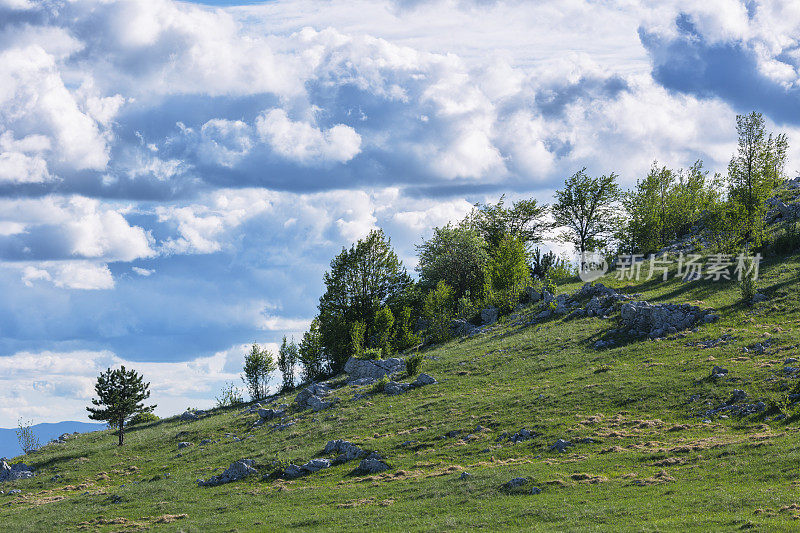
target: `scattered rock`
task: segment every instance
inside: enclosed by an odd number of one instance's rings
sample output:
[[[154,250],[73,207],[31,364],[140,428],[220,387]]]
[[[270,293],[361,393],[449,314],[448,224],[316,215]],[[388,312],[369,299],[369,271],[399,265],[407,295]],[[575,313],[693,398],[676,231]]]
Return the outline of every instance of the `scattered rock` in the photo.
[[[534,485],[531,489],[531,494],[534,495],[540,494],[542,492],[541,489],[535,486]]]
[[[421,373],[411,384],[412,387],[418,387],[437,383],[437,380],[431,376],[425,373]]]
[[[712,369],[710,378],[715,379],[720,379],[725,377],[729,374],[729,370],[715,365]]]
[[[179,442],[178,445],[178,449],[181,449],[189,447],[193,445],[193,443],[189,442]]]
[[[644,301],[623,303],[620,312],[620,322],[622,327],[627,330],[629,334],[636,336],[648,336],[652,338],[657,338],[689,328],[699,323],[710,323],[720,318],[710,309],[705,309],[687,304],[654,304]]]
[[[381,472],[390,469],[390,466],[380,459],[367,457],[369,458],[362,459],[358,467],[358,472],[364,474],[372,474]]]
[[[244,459],[232,463],[222,474],[212,477],[205,481],[201,479],[197,482],[199,486],[205,486],[210,487],[224,484],[241,480],[249,476],[258,473],[253,466],[255,462],[249,459]]]
[[[462,472],[459,478],[461,480],[466,480],[472,477],[472,476],[470,473],[466,472]]]
[[[187,409],[187,411],[180,415],[180,420],[185,421],[195,421],[199,419],[199,416],[194,413],[195,412],[189,411]]]
[[[483,325],[489,325],[493,324],[497,321],[498,317],[498,310],[493,307],[491,308],[483,309],[481,312],[481,321]]]
[[[517,487],[522,486],[528,483],[528,478],[522,477],[516,477],[507,482],[503,486],[503,488],[508,489],[516,488]]]
[[[386,384],[384,388],[384,392],[388,395],[397,395],[407,391],[411,388],[411,385],[406,383],[400,383],[393,381],[391,381]]]
[[[549,449],[551,451],[556,451],[562,453],[566,451],[568,447],[574,445],[570,442],[562,439],[558,439]]]
[[[367,454],[363,449],[347,441],[341,440],[328,441],[324,450],[324,454],[338,454],[334,461],[337,464],[351,461],[362,457]]]
[[[0,461],[0,482],[12,481],[34,477],[34,473],[33,468],[21,463],[10,465],[4,461]]]
[[[345,363],[344,370],[349,375],[351,380],[355,380],[364,378],[368,378],[377,380],[382,378],[385,375],[391,375],[405,370],[405,363],[402,359],[396,358],[392,358],[380,360],[368,360],[352,357]]]

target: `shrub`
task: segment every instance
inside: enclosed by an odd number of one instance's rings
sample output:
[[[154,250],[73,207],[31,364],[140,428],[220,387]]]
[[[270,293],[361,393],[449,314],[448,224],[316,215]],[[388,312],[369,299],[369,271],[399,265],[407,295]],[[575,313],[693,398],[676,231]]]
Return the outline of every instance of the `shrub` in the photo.
[[[420,336],[413,332],[411,323],[412,309],[407,306],[402,308],[399,314],[399,318],[395,328],[394,345],[395,349],[402,351],[419,345],[421,342]]]
[[[388,353],[391,349],[389,341],[395,321],[393,313],[388,307],[384,306],[376,314],[374,322],[375,329],[373,346],[382,349]]]
[[[424,314],[430,321],[428,328],[428,333],[432,342],[443,342],[447,340],[451,337],[451,322],[453,318],[453,290],[441,280],[433,291],[432,289],[427,295],[423,307]]]
[[[366,325],[362,322],[356,322],[351,325],[350,334],[352,354],[359,357],[364,348],[364,338],[366,329]]]
[[[748,305],[752,304],[753,299],[756,294],[756,287],[755,282],[752,277],[748,276],[744,276],[739,283],[742,297],[742,300]]]
[[[145,412],[143,413],[138,413],[132,417],[128,423],[128,426],[132,426],[147,423],[154,422],[160,420],[160,417],[151,412]]]
[[[406,359],[406,372],[408,376],[412,376],[416,375],[420,373],[424,357],[422,354],[418,353],[411,356]]]
[[[356,356],[360,359],[371,360],[378,360],[382,359],[383,353],[381,349],[375,348],[364,350]]]
[[[469,291],[465,295],[458,299],[456,306],[456,317],[465,320],[470,321],[478,314],[478,310],[471,298]]]
[[[25,422],[21,417],[18,421],[18,426],[16,430],[16,434],[19,445],[23,452],[27,454],[40,448],[40,442],[33,432],[31,422]]]
[[[226,384],[222,389],[219,397],[216,397],[217,407],[224,407],[240,405],[244,403],[244,399],[238,388],[231,382]]]
[[[255,343],[251,346],[251,351],[245,356],[244,373],[242,379],[247,386],[251,399],[255,401],[260,400],[266,397],[268,392],[268,385],[272,374],[277,368],[272,355],[268,350],[262,349]]]
[[[386,386],[390,381],[387,375],[383,375],[382,378],[377,381],[372,385],[371,392],[376,393],[383,392]]]

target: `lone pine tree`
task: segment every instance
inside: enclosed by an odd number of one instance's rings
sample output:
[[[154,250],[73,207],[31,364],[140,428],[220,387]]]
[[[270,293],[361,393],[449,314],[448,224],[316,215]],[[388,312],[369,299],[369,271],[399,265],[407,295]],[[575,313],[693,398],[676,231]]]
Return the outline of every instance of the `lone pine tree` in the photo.
[[[98,407],[87,407],[90,419],[103,421],[107,421],[110,426],[118,428],[119,446],[124,444],[124,430],[125,422],[138,413],[144,413],[151,412],[157,405],[146,406],[141,402],[150,397],[149,383],[144,383],[142,376],[133,370],[126,370],[124,366],[115,370],[109,369],[99,375],[95,387],[99,399],[92,399],[92,404]]]

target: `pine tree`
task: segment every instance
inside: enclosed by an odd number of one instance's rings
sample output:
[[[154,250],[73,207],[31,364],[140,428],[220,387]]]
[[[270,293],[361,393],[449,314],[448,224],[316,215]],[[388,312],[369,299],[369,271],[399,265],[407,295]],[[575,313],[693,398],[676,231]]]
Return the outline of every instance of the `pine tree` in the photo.
[[[118,428],[119,446],[123,446],[125,422],[138,413],[150,413],[157,405],[146,406],[141,402],[150,397],[149,383],[143,383],[143,377],[134,370],[129,371],[123,366],[119,369],[113,370],[109,368],[98,377],[95,387],[98,399],[92,399],[92,404],[97,407],[87,407],[90,419],[105,421],[110,425]]]

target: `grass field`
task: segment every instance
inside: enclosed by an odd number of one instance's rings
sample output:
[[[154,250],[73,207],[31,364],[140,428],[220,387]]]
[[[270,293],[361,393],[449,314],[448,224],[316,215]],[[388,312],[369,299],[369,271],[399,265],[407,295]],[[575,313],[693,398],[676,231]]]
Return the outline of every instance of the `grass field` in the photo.
[[[172,418],[131,430],[122,449],[111,432],[92,433],[24,458],[39,474],[32,479],[2,484],[0,490],[21,489],[21,495],[0,495],[0,528],[4,531],[130,531],[149,529],[172,531],[403,530],[533,529],[539,531],[797,531],[800,527],[799,487],[800,449],[797,417],[785,398],[795,383],[781,373],[786,357],[800,357],[800,265],[796,255],[762,266],[760,288],[770,299],[751,308],[742,305],[736,282],[621,282],[609,276],[601,282],[655,302],[687,302],[716,309],[722,320],[661,341],[620,339],[616,348],[597,350],[593,343],[616,326],[616,318],[554,319],[530,326],[526,317],[539,311],[533,307],[503,321],[489,333],[427,350],[423,370],[440,381],[398,396],[377,395],[354,401],[351,386],[334,391],[341,401],[330,410],[294,412],[297,424],[283,431],[251,427],[258,415],[241,413],[239,408],[217,410],[195,423]],[[320,456],[327,440],[344,439],[384,454],[392,469],[370,477],[353,473],[357,462],[341,465],[289,482],[270,476],[275,461],[303,462]],[[769,412],[744,418],[705,417],[702,412],[725,401],[734,389],[743,389],[752,400],[764,399]],[[261,475],[218,487],[198,487],[195,480],[217,474],[234,460],[254,458]],[[534,439],[514,444],[497,437],[526,428],[539,434]],[[513,477],[528,477],[531,483],[512,492],[501,487]],[[562,454],[548,449],[559,437],[577,443]],[[727,380],[707,379],[714,364],[730,369]],[[692,343],[731,335],[729,342],[708,349]],[[743,348],[768,339],[772,341],[765,353],[744,352]],[[193,446],[177,452],[179,441],[194,442]],[[570,293],[581,284],[559,288]],[[290,403],[294,395],[277,400]]]

